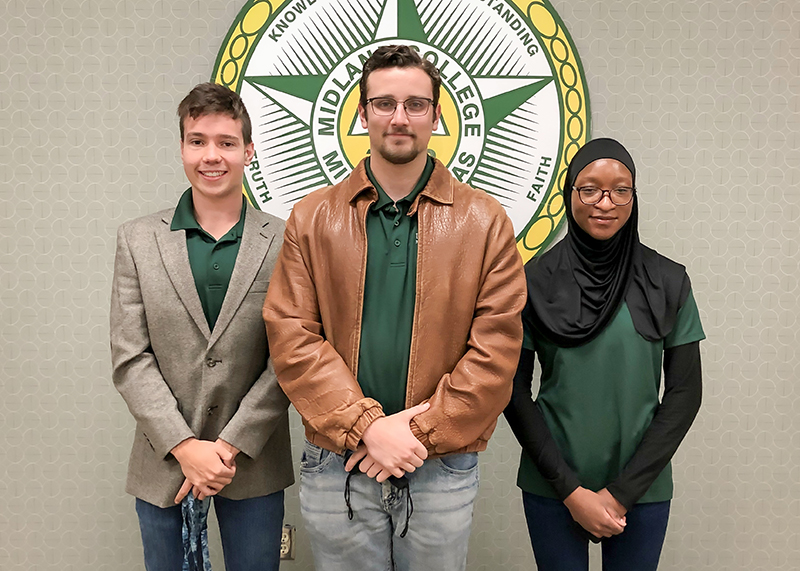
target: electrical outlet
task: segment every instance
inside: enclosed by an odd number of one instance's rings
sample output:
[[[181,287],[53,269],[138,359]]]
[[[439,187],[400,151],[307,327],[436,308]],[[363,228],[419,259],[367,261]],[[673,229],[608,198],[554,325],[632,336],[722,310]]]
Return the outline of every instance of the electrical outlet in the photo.
[[[280,560],[295,560],[295,536],[296,530],[295,526],[288,524],[284,524],[281,537],[280,556]]]

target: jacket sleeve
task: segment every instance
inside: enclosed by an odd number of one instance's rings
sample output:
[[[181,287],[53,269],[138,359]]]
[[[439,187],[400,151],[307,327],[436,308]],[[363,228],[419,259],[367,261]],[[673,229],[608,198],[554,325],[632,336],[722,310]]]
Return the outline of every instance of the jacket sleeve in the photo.
[[[581,483],[562,455],[546,423],[540,408],[532,398],[531,384],[535,361],[535,352],[523,347],[518,368],[514,377],[511,401],[504,412],[506,418],[514,434],[522,447],[534,462],[542,475],[553,487],[560,500],[565,500]]]
[[[231,444],[251,458],[258,456],[278,426],[282,424],[288,412],[289,401],[278,383],[271,357],[268,354],[265,368],[241,400],[236,412],[219,434],[219,438]],[[278,248],[283,237],[278,236],[273,247]]]
[[[497,419],[509,401],[512,390],[512,380],[519,358],[522,340],[521,312],[526,299],[526,287],[521,258],[517,249],[511,222],[498,203],[487,237],[484,259],[483,277],[477,297],[466,351],[451,373],[443,375],[429,401],[431,406],[429,410],[414,417],[410,423],[412,431],[430,453],[443,454],[458,450],[477,440],[487,441],[496,424]]]
[[[699,410],[702,397],[702,380],[699,341],[665,349],[664,354],[664,394],[653,418],[634,454],[616,480],[606,488],[623,506],[630,510],[648,489],[669,462],[688,431]]]
[[[254,458],[259,455],[262,449],[287,413],[289,404],[288,399],[278,384],[272,361],[270,358],[267,367],[251,387],[242,399],[236,412],[220,433],[219,438],[231,444],[249,457]]]
[[[136,263],[128,242],[125,224],[118,229],[116,255],[111,297],[110,318],[110,335],[113,381],[146,438],[161,457],[166,457],[175,446],[186,439],[195,436],[178,409],[178,404],[161,373],[150,343],[146,312],[142,296]]]
[[[266,323],[272,358],[280,385],[305,422],[315,431],[332,442],[337,451],[356,448],[363,432],[372,421],[384,415],[380,404],[373,399],[365,398],[356,379],[343,359],[325,337],[313,278],[307,264],[308,250],[302,247],[294,210],[287,222],[284,240],[265,300],[263,316]]]

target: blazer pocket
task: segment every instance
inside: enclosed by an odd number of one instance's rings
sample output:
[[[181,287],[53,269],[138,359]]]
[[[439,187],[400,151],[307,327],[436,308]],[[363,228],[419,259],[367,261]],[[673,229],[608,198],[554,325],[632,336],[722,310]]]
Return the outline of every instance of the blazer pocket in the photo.
[[[155,449],[150,440],[146,434],[147,433],[142,432],[142,434],[147,443],[152,451],[155,452]]]
[[[257,293],[266,294],[269,284],[269,280],[255,280],[252,284],[248,292],[249,293]]]

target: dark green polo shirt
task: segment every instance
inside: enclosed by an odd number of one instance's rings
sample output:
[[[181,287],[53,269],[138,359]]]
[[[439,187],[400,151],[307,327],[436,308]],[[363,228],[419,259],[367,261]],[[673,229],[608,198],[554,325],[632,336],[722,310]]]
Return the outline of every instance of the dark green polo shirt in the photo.
[[[218,240],[203,230],[194,217],[191,189],[187,189],[181,197],[176,208],[170,227],[171,231],[186,230],[188,257],[197,290],[208,325],[212,332],[220,312],[229,284],[240,246],[246,211],[246,205],[243,198],[240,220],[223,236]]]
[[[597,337],[581,346],[569,348],[559,347],[526,328],[523,346],[536,352],[542,369],[540,389],[536,400],[561,453],[584,487],[597,492],[614,481],[634,454],[658,407],[663,353],[665,349],[705,339],[694,297],[691,293],[680,309],[673,329],[666,338],[653,342],[644,339],[635,329],[627,304],[623,302],[614,318]],[[557,499],[556,492],[539,472],[532,458],[523,451],[517,483],[526,492]],[[673,488],[671,468],[669,463],[644,495],[639,499],[639,503],[671,500]]]
[[[425,169],[411,193],[395,204],[374,178],[367,158],[366,173],[378,193],[378,200],[370,206],[366,217],[367,249],[367,260],[358,371],[358,380],[364,395],[378,401],[387,415],[404,410],[416,292],[417,238],[417,217],[407,215],[412,203],[428,182],[435,162],[429,157]]]

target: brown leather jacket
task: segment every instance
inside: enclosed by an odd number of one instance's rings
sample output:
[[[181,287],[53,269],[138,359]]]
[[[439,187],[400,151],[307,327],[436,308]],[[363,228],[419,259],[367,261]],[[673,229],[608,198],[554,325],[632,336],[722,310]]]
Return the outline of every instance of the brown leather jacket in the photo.
[[[418,247],[416,297],[405,406],[409,407],[429,400],[432,407],[412,420],[411,429],[432,455],[484,450],[509,397],[522,342],[521,312],[526,298],[526,282],[511,223],[500,204],[490,196],[457,181],[438,160],[429,181],[408,212],[418,216]],[[312,193],[296,204],[286,224],[284,244],[271,279],[263,311],[272,356],[279,383],[304,420],[308,441],[337,453],[356,448],[367,425],[384,414],[379,403],[364,396],[357,381],[361,320],[367,257],[365,214],[378,195],[367,177],[363,160],[345,181]]]

